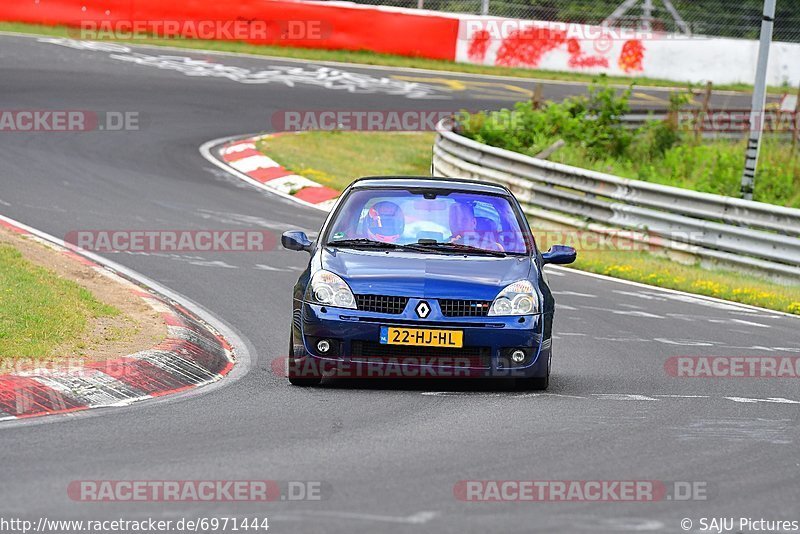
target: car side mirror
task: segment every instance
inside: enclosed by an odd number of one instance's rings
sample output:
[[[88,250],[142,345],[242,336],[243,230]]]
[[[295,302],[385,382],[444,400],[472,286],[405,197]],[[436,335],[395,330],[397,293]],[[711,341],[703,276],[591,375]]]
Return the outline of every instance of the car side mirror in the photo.
[[[300,231],[287,231],[282,234],[281,243],[283,247],[290,250],[311,252],[312,247],[312,243],[304,232]]]
[[[573,263],[577,257],[577,252],[573,247],[562,245],[554,245],[546,252],[542,253],[543,264],[550,264],[561,265]]]

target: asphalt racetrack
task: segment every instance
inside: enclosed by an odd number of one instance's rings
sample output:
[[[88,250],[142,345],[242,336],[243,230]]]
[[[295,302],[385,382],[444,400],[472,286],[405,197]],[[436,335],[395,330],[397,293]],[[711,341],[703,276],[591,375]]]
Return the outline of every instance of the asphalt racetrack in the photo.
[[[800,391],[795,379],[692,379],[669,376],[664,365],[672,356],[796,355],[800,349],[798,319],[556,269],[548,271],[557,302],[551,387],[545,395],[457,381],[336,381],[311,389],[292,387],[272,370],[271,361],[286,355],[290,317],[290,290],[308,255],[280,249],[265,253],[111,254],[107,256],[183,295],[223,321],[246,342],[250,360],[220,386],[173,398],[73,417],[58,416],[0,426],[2,469],[0,508],[4,517],[64,519],[268,517],[273,532],[682,532],[682,518],[737,517],[798,520]],[[346,67],[339,69],[358,76],[323,73],[308,63],[137,47],[82,49],[79,45],[8,35],[0,37],[0,108],[138,112],[138,131],[0,133],[0,212],[60,238],[77,229],[246,229],[317,231],[324,213],[256,189],[212,166],[197,149],[212,138],[272,130],[271,116],[279,111],[317,109],[458,109],[508,106],[533,88],[532,82]],[[267,503],[183,502],[76,502],[67,493],[69,482],[83,480],[240,480],[321,481],[323,500]],[[699,483],[707,490],[704,499],[645,502],[462,502],[453,493],[461,480],[649,480]],[[556,83],[545,85],[545,98],[557,98],[585,91],[583,86]],[[636,106],[664,106],[666,91],[637,91]],[[747,107],[748,97],[715,94],[715,106]]]

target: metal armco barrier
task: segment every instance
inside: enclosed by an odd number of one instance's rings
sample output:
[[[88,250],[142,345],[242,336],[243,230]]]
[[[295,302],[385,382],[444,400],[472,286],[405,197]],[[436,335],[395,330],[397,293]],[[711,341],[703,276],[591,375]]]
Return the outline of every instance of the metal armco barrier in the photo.
[[[432,171],[435,176],[468,178],[501,183],[513,191],[529,215],[562,225],[604,233],[612,233],[621,229],[632,232],[635,240],[697,256],[703,260],[711,260],[796,282],[800,280],[800,210],[634,180],[551,162],[479,143],[453,132],[450,125],[443,121],[437,126],[437,135],[433,151]]]

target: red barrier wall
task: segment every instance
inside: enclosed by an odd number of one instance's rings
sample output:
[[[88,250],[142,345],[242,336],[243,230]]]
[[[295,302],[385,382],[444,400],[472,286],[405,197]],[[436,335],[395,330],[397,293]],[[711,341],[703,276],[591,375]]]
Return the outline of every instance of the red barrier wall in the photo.
[[[0,0],[0,20],[81,27],[82,21],[222,21],[313,21],[315,27],[322,28],[317,37],[282,39],[278,32],[270,32],[269,39],[246,39],[255,44],[273,44],[325,49],[368,50],[382,53],[450,60],[455,60],[455,45],[459,27],[458,19],[431,15],[417,15],[373,8],[275,0],[186,0],[182,1],[156,0],[38,0]]]

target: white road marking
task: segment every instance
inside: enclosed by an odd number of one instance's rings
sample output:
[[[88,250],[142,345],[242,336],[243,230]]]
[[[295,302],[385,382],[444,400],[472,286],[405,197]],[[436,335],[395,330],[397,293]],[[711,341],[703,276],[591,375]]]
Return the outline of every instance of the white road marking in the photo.
[[[635,394],[607,393],[602,393],[598,394],[590,394],[603,400],[635,401],[657,401],[657,399],[648,396]]]
[[[793,444],[794,425],[790,419],[766,419],[762,418],[752,419],[736,418],[738,419],[702,419],[691,422],[687,425],[670,428],[678,433],[678,439],[685,440],[714,440],[720,442],[764,442],[774,444]]]
[[[421,396],[444,397],[474,397],[520,399],[543,397],[553,397],[583,400],[590,399],[600,401],[652,402],[662,400],[724,400],[747,404],[755,404],[762,403],[792,405],[800,405],[800,401],[779,397],[773,397],[761,399],[755,398],[732,396],[713,397],[708,395],[676,394],[653,394],[649,395],[618,393],[589,393],[585,396],[543,392],[504,392],[498,391],[494,392],[484,391],[428,391],[421,392]]]
[[[614,293],[627,296],[631,296],[647,300],[667,300],[662,298],[661,298],[641,292],[626,291],[618,290],[613,290],[613,294]]]
[[[713,324],[741,324],[749,326],[755,326],[761,328],[772,328],[768,325],[737,319],[726,318],[728,319],[720,319],[706,318],[705,320]],[[745,332],[749,334],[752,332]]]
[[[796,401],[784,398],[776,397],[764,399],[759,399],[743,397],[723,397],[726,399],[731,400],[735,402],[742,403],[767,403],[790,404],[800,404],[800,401]]]
[[[626,311],[618,310],[612,310],[612,313],[619,315],[632,316],[636,317],[649,318],[663,319],[665,317],[654,314],[648,312],[633,310]]]
[[[652,343],[652,339],[639,338],[629,337],[604,337],[592,337],[593,340],[601,341],[622,342],[628,343],[629,342],[635,342]]]
[[[312,511],[302,511],[276,514],[281,517],[300,516],[314,516],[334,518],[349,519],[387,523],[408,524],[418,525],[427,523],[439,516],[441,513],[434,511],[420,511],[408,516],[396,516],[340,511]]]
[[[647,312],[631,310],[621,310],[609,308],[589,306],[583,308],[593,310],[600,311],[617,315],[632,316],[645,318],[649,318],[664,319],[665,317]]]
[[[574,296],[586,298],[597,298],[597,295],[577,292],[571,291],[553,291],[552,293],[556,295],[570,296]]]
[[[684,346],[713,346],[716,344],[713,342],[704,341],[698,340],[694,340],[680,339],[674,340],[666,338],[654,338],[654,342],[655,341],[666,344]]]
[[[764,324],[740,319],[731,319],[731,321],[737,323],[750,326],[754,326],[762,328],[771,328],[771,326],[769,325]]]
[[[270,229],[281,232],[286,228],[286,221],[272,220],[254,216],[229,212],[202,209],[195,212],[205,220],[213,220],[225,224],[234,224],[249,227],[256,226]],[[310,229],[293,226],[294,229],[305,231],[309,236],[319,229]],[[231,174],[225,173],[229,176]]]
[[[660,394],[656,394],[658,395],[653,395],[654,397],[671,398],[710,398],[709,396],[705,395],[676,395]]]
[[[193,260],[188,262],[189,264],[197,266],[206,267],[217,267],[231,269],[237,269],[240,267],[233,265],[229,264],[223,261],[217,260],[212,261],[210,260]]]
[[[661,521],[645,519],[640,520],[638,519],[623,518],[621,519],[612,519],[610,520],[604,519],[594,522],[590,525],[582,524],[581,527],[586,527],[591,526],[593,531],[598,528],[605,530],[611,530],[615,532],[624,531],[636,531],[640,532],[657,531],[661,530],[665,527]]]
[[[271,271],[276,272],[287,272],[291,269],[286,268],[282,268],[274,267],[268,265],[262,264],[256,264],[254,268],[257,270]]]

